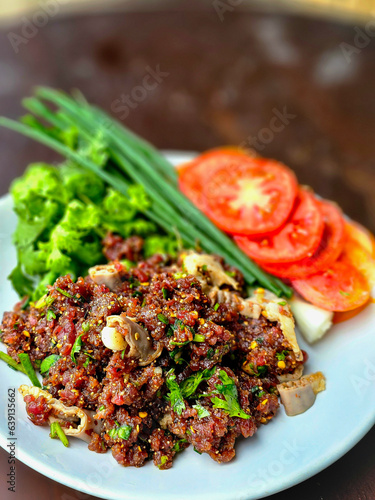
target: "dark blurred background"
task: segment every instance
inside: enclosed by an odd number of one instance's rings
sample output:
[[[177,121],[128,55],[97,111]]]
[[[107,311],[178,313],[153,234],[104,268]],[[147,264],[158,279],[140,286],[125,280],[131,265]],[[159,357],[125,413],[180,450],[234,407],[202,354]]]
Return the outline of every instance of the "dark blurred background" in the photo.
[[[0,114],[15,118],[22,114],[21,101],[37,84],[49,85],[67,90],[80,89],[89,100],[101,106],[161,149],[201,150],[225,144],[245,145],[257,150],[259,154],[281,160],[294,169],[300,181],[313,187],[319,194],[337,201],[347,214],[375,231],[375,142],[374,137],[375,17],[372,13],[373,1],[318,0],[251,3],[245,0],[179,1],[155,1],[73,2],[66,0],[0,2]],[[274,499],[375,500],[375,434],[373,430],[352,452],[321,474],[283,494],[276,495]],[[49,151],[20,136],[0,129],[0,194],[6,193],[13,178],[21,174],[29,162],[56,159]],[[42,477],[20,464],[22,483],[15,498],[62,498],[67,489]],[[5,455],[1,453],[1,470],[5,469]],[[80,498],[70,491],[71,498]]]

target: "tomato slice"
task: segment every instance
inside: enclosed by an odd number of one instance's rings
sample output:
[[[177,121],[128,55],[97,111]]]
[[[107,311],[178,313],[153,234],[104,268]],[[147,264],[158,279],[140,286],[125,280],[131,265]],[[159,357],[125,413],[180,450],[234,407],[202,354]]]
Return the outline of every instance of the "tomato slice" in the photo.
[[[341,210],[335,204],[325,201],[318,201],[319,207],[324,219],[325,224],[323,234],[317,250],[315,251],[314,255],[292,263],[287,263],[271,264],[265,263],[261,264],[264,269],[275,276],[292,279],[304,278],[327,268],[337,260],[343,250],[345,238],[344,225],[344,221]]]
[[[345,224],[346,233],[350,238],[358,243],[364,247],[368,253],[375,257],[375,237],[364,227],[360,224],[354,221],[350,221]]]
[[[249,157],[244,150],[229,146],[218,149],[214,149],[202,154],[193,160],[178,167],[178,177],[179,187],[182,193],[196,206],[201,210],[205,211],[206,205],[203,193],[203,180],[206,175],[219,165],[226,165],[235,162],[244,158],[248,159]]]
[[[234,238],[237,243],[244,252],[251,257],[261,263],[278,263],[291,262],[299,260],[313,254],[319,245],[323,234],[324,226],[324,219],[317,201],[311,193],[304,189],[300,189],[296,201],[294,209],[289,219],[280,231],[271,235],[253,239],[246,236],[235,236]]]
[[[364,276],[368,283],[371,290],[375,285],[375,260],[369,252],[363,246],[353,239],[347,236],[344,246],[343,252],[341,257],[341,261],[348,262],[351,264]]]
[[[206,170],[206,175],[203,180],[203,194],[205,198],[206,206],[205,211],[215,224],[227,233],[257,236],[268,234],[280,228],[284,223],[292,211],[297,191],[297,181],[293,172],[283,165],[275,161],[266,159],[237,156],[221,161],[214,170]]]
[[[349,311],[339,312],[335,312],[333,320],[333,323],[336,324],[344,322],[349,320],[356,316],[360,313],[371,303],[371,299],[358,308]]]
[[[293,280],[292,284],[296,291],[300,293],[307,301],[317,306],[330,311],[347,311],[355,309],[366,303],[370,298],[369,287],[366,280],[358,270],[350,264],[338,260],[327,271],[318,273],[302,280]]]

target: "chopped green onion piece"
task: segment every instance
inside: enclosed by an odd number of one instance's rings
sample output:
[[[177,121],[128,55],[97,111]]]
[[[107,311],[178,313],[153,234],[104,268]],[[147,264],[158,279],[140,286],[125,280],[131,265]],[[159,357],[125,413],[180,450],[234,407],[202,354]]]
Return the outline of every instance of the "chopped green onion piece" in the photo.
[[[169,325],[169,321],[167,317],[161,313],[157,315],[158,320],[167,325]]]
[[[61,441],[65,447],[69,447],[69,443],[68,439],[60,425],[59,422],[53,422],[51,425],[51,437],[54,438],[57,436]]]
[[[56,318],[56,315],[52,309],[48,309],[46,317],[47,321],[51,321],[51,320]]]
[[[86,322],[82,323],[82,329],[86,334],[89,331],[90,327],[90,323]]]
[[[80,334],[76,339],[72,347],[71,352],[71,358],[75,365],[76,364],[77,364],[75,357],[75,354],[79,352],[80,352],[82,345],[82,335],[84,334]]]
[[[56,425],[55,427],[56,422],[52,422],[50,426],[50,436],[53,440],[57,435],[56,430]]]
[[[168,290],[166,288],[162,288],[163,297],[165,300],[168,299]]]
[[[56,287],[56,290],[60,292],[63,295],[67,297],[72,299],[73,297],[69,292],[65,291],[58,287]]]
[[[36,310],[37,309],[41,309],[45,307],[50,307],[54,301],[55,299],[47,294],[46,294],[42,297],[41,297],[35,305]]]
[[[102,405],[98,408],[98,411],[102,411],[105,410],[105,407],[106,406]]]
[[[219,303],[216,303],[214,307],[214,310],[217,311],[219,309],[220,305]]]
[[[213,348],[210,347],[207,352],[206,358],[209,359],[211,359],[214,353],[214,352]]]
[[[182,272],[178,272],[173,275],[175,279],[180,279],[186,277],[186,273]]]
[[[159,469],[167,463],[168,459],[169,458],[165,455],[164,454],[161,458],[160,463],[158,466]]]
[[[11,357],[5,353],[1,351],[0,352],[0,359],[7,363],[9,366],[10,367],[14,369],[22,372],[26,374],[26,372],[22,364],[18,363]]]
[[[280,361],[286,360],[285,359],[285,358],[289,353],[289,351],[288,350],[284,350],[280,353],[276,353],[276,358]]]
[[[24,369],[26,374],[29,378],[33,385],[37,387],[42,387],[37,377],[29,356],[27,353],[22,353],[18,355],[21,363]]]
[[[195,334],[193,340],[195,342],[204,342],[206,339],[204,335],[199,334]]]

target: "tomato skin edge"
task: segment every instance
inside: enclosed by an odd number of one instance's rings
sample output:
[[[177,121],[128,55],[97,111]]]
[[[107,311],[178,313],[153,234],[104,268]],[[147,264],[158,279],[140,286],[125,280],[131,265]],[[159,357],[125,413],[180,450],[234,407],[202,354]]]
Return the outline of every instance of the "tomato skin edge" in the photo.
[[[370,290],[366,279],[355,267],[347,263],[341,262],[339,259],[329,270],[313,275],[308,278],[301,280],[292,280],[292,286],[305,300],[323,309],[335,312],[341,312],[350,311],[358,308],[369,301],[370,297]],[[340,289],[345,287],[345,291]]]
[[[251,258],[255,260],[261,266],[284,264],[290,264],[306,258],[310,254],[314,254],[321,243],[325,226],[323,216],[319,208],[319,203],[310,191],[300,188],[292,212],[282,227],[277,231],[272,232],[260,238],[254,238],[242,235],[234,235],[234,238],[239,247]],[[308,248],[299,248],[299,256],[289,242],[294,234],[294,220],[300,220],[300,212],[303,212],[303,218],[307,220],[311,209],[315,214],[315,220],[312,227],[308,225],[303,227],[304,230],[313,231]],[[267,237],[271,241],[272,248],[267,250],[267,248],[262,249],[262,240],[267,241]],[[278,252],[276,247],[281,248],[286,241],[290,246],[289,251]],[[289,278],[289,276],[283,275],[282,278]],[[290,256],[294,250],[294,258]]]
[[[329,268],[339,257],[344,249],[345,239],[345,223],[341,209],[331,202],[318,200],[318,203],[325,219],[325,225],[321,241],[318,248],[312,256],[290,263],[266,263],[258,262],[259,265],[266,271],[280,278],[295,279],[303,279]]]

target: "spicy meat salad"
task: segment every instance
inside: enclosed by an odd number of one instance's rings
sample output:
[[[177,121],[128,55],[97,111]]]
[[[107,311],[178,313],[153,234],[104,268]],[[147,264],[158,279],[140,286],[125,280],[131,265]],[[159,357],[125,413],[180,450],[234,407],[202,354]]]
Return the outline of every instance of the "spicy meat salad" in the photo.
[[[320,373],[303,377],[303,366],[308,356],[298,346],[294,330],[294,320],[286,301],[261,288],[256,289],[248,298],[243,278],[239,271],[226,265],[220,257],[189,251],[180,253],[176,259],[157,254],[145,260],[142,256],[142,240],[137,237],[126,241],[109,237],[106,241],[105,253],[111,260],[109,264],[91,268],[88,276],[74,281],[68,276],[59,277],[38,302],[27,304],[20,302],[13,311],[4,314],[1,330],[10,357],[17,363],[26,356],[31,365],[22,364],[30,376],[30,368],[40,371],[43,377],[43,389],[36,376],[34,386],[22,385],[20,391],[25,401],[28,416],[35,425],[51,425],[51,437],[58,436],[67,444],[67,435],[84,439],[92,452],[103,453],[109,450],[120,465],[141,467],[150,459],[161,469],[170,469],[175,456],[191,444],[198,453],[208,453],[216,462],[229,462],[235,455],[235,442],[240,436],[251,437],[262,424],[267,424],[277,413],[281,394],[288,415],[302,413],[313,404],[316,394],[324,389],[324,377]]]

